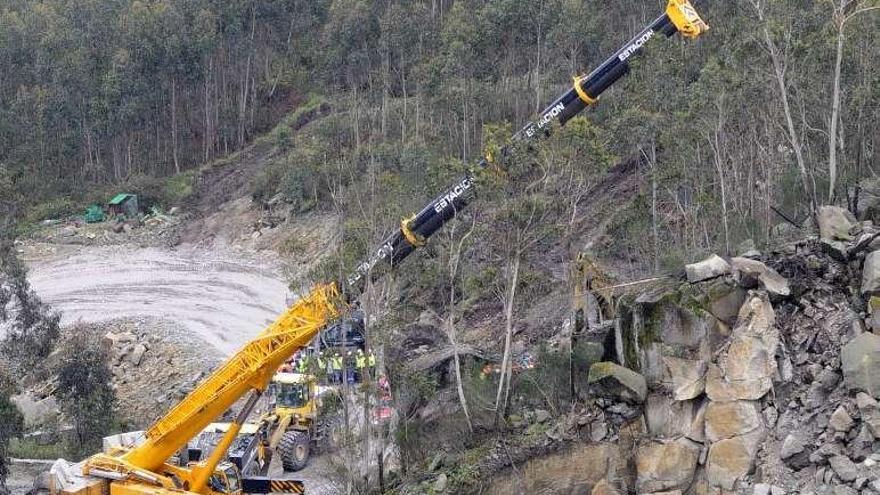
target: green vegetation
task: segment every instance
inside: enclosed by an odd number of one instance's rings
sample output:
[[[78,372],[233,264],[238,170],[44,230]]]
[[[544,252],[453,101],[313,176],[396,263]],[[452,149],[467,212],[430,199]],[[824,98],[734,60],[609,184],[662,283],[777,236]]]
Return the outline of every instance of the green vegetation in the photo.
[[[100,450],[102,438],[111,432],[115,424],[113,413],[115,394],[110,384],[112,374],[108,366],[109,357],[97,338],[88,336],[90,332],[73,330],[71,334],[61,345],[61,360],[56,370],[58,378],[58,398],[61,409],[74,428],[74,437],[68,444],[68,450],[72,455],[83,456]]]
[[[5,489],[5,483],[8,472],[7,460],[10,455],[14,453],[11,447],[14,438],[21,434],[23,430],[23,417],[16,407],[11,401],[10,398],[15,391],[15,385],[2,368],[0,368],[0,493]]]
[[[96,1],[84,6],[53,0],[40,3],[13,1],[2,11],[0,62],[8,76],[0,85],[0,173],[19,196],[18,213],[30,222],[77,212],[95,200],[88,191],[141,186],[146,197],[166,206],[191,192],[192,176],[179,176],[163,187],[146,179],[175,175],[233,155],[266,130],[257,143],[273,146],[279,153],[253,181],[253,197],[265,201],[279,193],[301,211],[317,208],[376,216],[376,224],[413,211],[460,169],[491,149],[567,85],[571,75],[596,65],[650,16],[643,3],[630,0],[597,6],[555,0],[537,3],[522,0],[356,3],[333,0],[252,3]],[[617,257],[637,260],[647,268],[670,268],[702,251],[725,250],[746,237],[763,243],[777,219],[773,206],[803,220],[815,198],[853,202],[856,182],[872,173],[877,136],[869,131],[880,116],[876,30],[880,17],[870,10],[839,24],[827,5],[786,1],[745,4],[718,2],[698,6],[714,29],[698,43],[651,41],[651,56],[634,61],[633,75],[586,118],[572,122],[540,159],[575,166],[585,175],[569,194],[581,194],[619,160],[642,161],[642,185],[611,212],[613,243],[601,243]],[[318,107],[333,114],[300,133]],[[371,204],[366,195],[396,200]],[[852,9],[870,5],[870,0],[849,2]]]
[[[63,458],[70,452],[66,449],[64,444],[60,442],[42,445],[35,440],[15,438],[9,443],[9,454],[13,457],[27,459],[40,459],[53,460]],[[75,451],[74,456],[80,453]]]
[[[0,350],[5,358],[3,362],[13,369],[18,376],[40,377],[47,371],[43,366],[44,360],[53,350],[60,331],[59,327],[60,315],[44,304],[31,288],[26,276],[27,270],[23,262],[18,259],[13,244],[0,237],[0,321],[6,326],[6,333],[0,344]],[[11,302],[19,309],[14,312],[7,311]]]

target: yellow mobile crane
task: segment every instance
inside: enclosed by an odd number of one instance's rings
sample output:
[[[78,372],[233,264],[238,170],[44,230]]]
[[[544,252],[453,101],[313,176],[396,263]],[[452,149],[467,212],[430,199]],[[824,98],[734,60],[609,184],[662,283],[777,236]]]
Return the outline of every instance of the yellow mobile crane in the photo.
[[[284,491],[302,491],[302,484],[268,479],[242,479],[237,467],[223,460],[226,453],[278,367],[297,351],[305,347],[330,322],[348,310],[347,300],[353,300],[361,290],[366,278],[380,276],[379,264],[394,268],[469,203],[475,182],[473,172],[467,174],[413,217],[402,221],[399,229],[386,239],[377,250],[340,284],[318,285],[283,313],[278,319],[216,370],[186,397],[146,430],[144,441],[133,447],[110,448],[70,467],[60,461],[35,486],[35,492],[70,495],[152,495],[265,493]],[[562,125],[596,100],[610,86],[628,72],[630,58],[641,51],[649,40],[661,34],[669,37],[677,33],[695,39],[709,28],[687,0],[669,0],[665,12],[591,73],[574,79],[573,86],[543,111],[535,122],[530,123],[512,137],[513,141],[529,141],[549,136],[555,121]],[[244,397],[246,401],[215,449],[206,459],[184,465],[171,459],[196,435]],[[478,168],[498,168],[503,165],[488,156],[478,163]]]

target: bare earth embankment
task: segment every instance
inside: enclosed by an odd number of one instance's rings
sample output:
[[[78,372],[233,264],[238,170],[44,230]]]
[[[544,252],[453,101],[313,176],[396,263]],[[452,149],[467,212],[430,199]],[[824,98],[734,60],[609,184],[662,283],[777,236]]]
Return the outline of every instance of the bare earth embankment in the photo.
[[[28,259],[30,282],[42,299],[62,314],[63,325],[78,321],[93,322],[122,318],[156,318],[173,320],[192,334],[193,338],[203,340],[225,354],[230,354],[274,319],[285,308],[288,292],[279,264],[266,255],[214,247],[209,250],[185,246],[173,249],[161,248],[131,248],[124,246],[95,246],[79,248],[64,255],[41,259]]]

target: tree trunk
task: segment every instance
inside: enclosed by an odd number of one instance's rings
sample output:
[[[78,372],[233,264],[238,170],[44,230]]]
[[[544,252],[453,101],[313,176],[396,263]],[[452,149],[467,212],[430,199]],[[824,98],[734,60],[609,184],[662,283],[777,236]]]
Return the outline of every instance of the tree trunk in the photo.
[[[513,327],[513,313],[515,296],[518,284],[518,279],[520,264],[520,252],[516,251],[513,258],[509,264],[508,283],[507,291],[504,302],[505,322],[505,340],[501,368],[500,379],[496,395],[494,425],[497,429],[500,420],[506,408],[509,395],[509,387],[511,364],[512,359],[511,355],[511,350]]]
[[[474,432],[473,424],[465,396],[462,382],[460,356],[457,345],[457,339],[455,323],[456,291],[456,280],[462,252],[466,241],[474,232],[476,221],[474,218],[469,231],[462,236],[458,242],[454,242],[455,230],[455,224],[450,228],[449,233],[450,248],[448,264],[450,289],[449,294],[449,307],[446,322],[447,335],[453,350],[453,358],[454,362],[458,397],[470,432]]]
[[[801,143],[796,130],[794,124],[787,91],[785,73],[785,68],[778,52],[778,49],[770,36],[769,29],[765,26],[763,30],[764,39],[770,55],[774,70],[774,74],[779,88],[790,143],[794,151],[800,174],[803,188],[811,203],[810,208],[811,215],[815,215],[817,210],[817,200],[815,187],[811,187],[812,176],[808,172]]]
[[[180,168],[178,148],[177,112],[177,100],[176,79],[172,78],[171,88],[172,92],[171,108],[172,118],[172,148],[174,165],[176,174],[180,173]]]
[[[835,193],[838,171],[837,156],[838,126],[840,110],[840,102],[841,98],[840,91],[841,70],[842,64],[844,41],[844,25],[841,23],[838,27],[835,68],[834,70],[831,119],[828,139],[829,149],[829,158],[828,162],[829,172],[829,181],[828,202],[832,204],[835,198]]]

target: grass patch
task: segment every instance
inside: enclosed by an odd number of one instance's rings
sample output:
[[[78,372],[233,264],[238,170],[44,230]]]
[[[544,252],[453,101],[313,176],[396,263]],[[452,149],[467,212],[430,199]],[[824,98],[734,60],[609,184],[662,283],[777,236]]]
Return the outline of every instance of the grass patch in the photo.
[[[193,188],[198,172],[194,169],[170,177],[165,180],[164,193],[165,205],[168,206],[178,203],[190,196],[193,192]]]
[[[253,140],[255,144],[271,144],[276,146],[281,149],[286,149],[292,145],[293,131],[301,125],[301,121],[307,113],[312,112],[327,102],[324,98],[317,95],[312,94],[307,97],[306,101],[302,104],[294,111],[288,114],[269,132]]]
[[[15,438],[10,441],[9,448],[9,455],[14,458],[31,459],[45,459],[49,460],[63,458],[67,452],[62,443],[54,443],[47,445],[39,445],[36,441]]]

